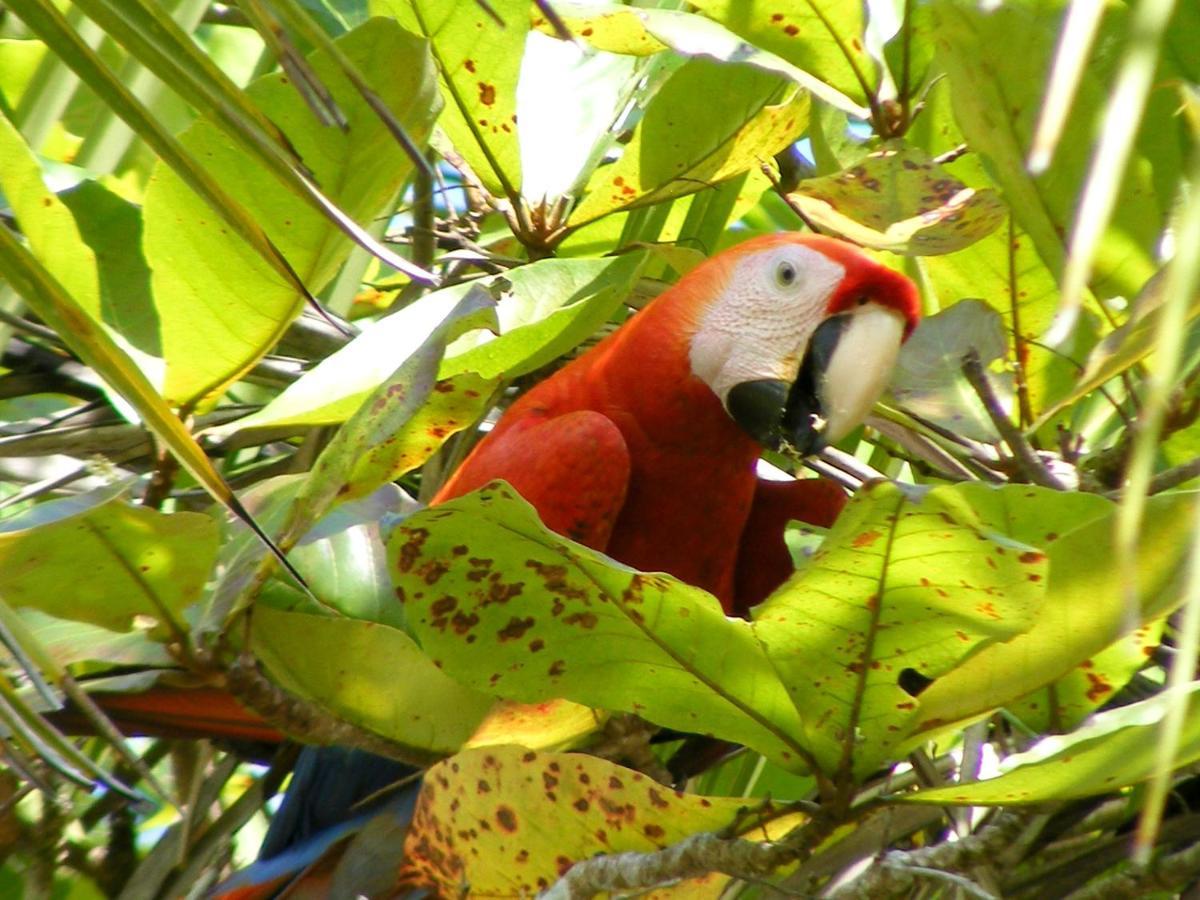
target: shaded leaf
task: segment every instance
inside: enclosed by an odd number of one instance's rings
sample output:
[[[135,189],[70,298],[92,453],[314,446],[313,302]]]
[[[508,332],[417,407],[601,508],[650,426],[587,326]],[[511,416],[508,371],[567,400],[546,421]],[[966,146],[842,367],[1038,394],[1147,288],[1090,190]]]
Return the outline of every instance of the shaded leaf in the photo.
[[[401,874],[449,895],[468,882],[474,895],[509,897],[531,896],[549,887],[576,862],[603,853],[659,850],[695,833],[717,831],[735,824],[746,804],[743,798],[713,798],[685,794],[660,785],[641,773],[586,755],[539,753],[509,746],[465,751],[429,770],[405,842],[406,867]]]
[[[1061,9],[1057,4],[1008,3],[989,10],[948,0],[934,3],[937,59],[947,73],[956,118],[969,145],[984,156],[1015,217],[1051,271],[1061,272],[1065,254],[1062,236],[1070,230],[1080,188],[1090,160],[1096,116],[1109,101],[1107,79],[1113,59],[1096,55],[1087,67],[1059,145],[1053,170],[1035,179],[1024,166],[1042,99],[1042,91],[1059,36]],[[1152,254],[1163,222],[1147,167],[1134,164],[1124,179],[1112,225],[1101,244],[1094,283],[1098,293],[1132,295],[1152,273]],[[1119,31],[1121,17],[1114,7],[1101,29]],[[1170,123],[1156,123],[1169,131]]]
[[[174,664],[174,660],[162,643],[151,639],[144,631],[115,631],[85,622],[53,616],[33,608],[26,607],[20,614],[36,641],[60,667],[83,662],[98,662],[113,666],[166,667]]]
[[[946,786],[896,798],[906,802],[981,805],[1007,805],[1092,796],[1108,792],[1149,779],[1155,773],[1163,716],[1177,698],[1165,692],[1150,699],[1097,714],[1087,725],[1070,734],[1045,737],[1029,750],[1004,759],[999,776],[977,783]],[[1175,758],[1176,767],[1186,766],[1200,758],[1200,705],[1195,698],[1200,682],[1191,682],[1185,724]]]
[[[968,246],[996,229],[1006,217],[1006,206],[994,190],[968,188],[930,158],[924,151],[895,140],[861,158],[853,166],[838,173],[802,181],[789,198],[810,220],[860,245],[907,255],[934,255],[950,253]]]
[[[996,440],[995,427],[977,394],[963,374],[963,361],[973,349],[984,365],[1004,356],[1007,349],[1001,316],[981,301],[966,299],[924,320],[901,349],[889,390],[896,401],[915,414],[963,436],[977,440],[992,442]],[[997,377],[991,372],[992,385],[1011,397],[1011,378]]]
[[[934,487],[913,503],[892,483],[876,482],[859,491],[840,515],[824,545],[802,571],[754,610],[754,631],[804,717],[805,739],[825,773],[844,771],[862,777],[890,758],[896,745],[918,720],[923,690],[987,646],[1009,640],[1034,624],[1045,588],[1045,554],[1008,538],[989,519],[975,515],[956,487]]]
[[[1163,312],[1163,298],[1169,267],[1163,267],[1146,283],[1133,302],[1130,318],[1093,348],[1075,386],[1043,415],[1047,416],[1087,395],[1147,357],[1156,350],[1156,340]],[[1188,306],[1185,319],[1192,323],[1200,313],[1200,292],[1197,292]]]
[[[13,608],[29,607],[63,619],[85,622],[114,631],[129,631],[145,617],[155,637],[180,636],[183,609],[199,599],[217,555],[217,526],[209,516],[184,512],[165,514],[102,493],[96,506],[81,510],[78,502],[39,504],[34,515],[13,517],[0,525],[0,593]]]
[[[471,735],[494,701],[490,697],[465,688],[441,672],[403,631],[379,623],[282,611],[261,604],[253,609],[250,648],[280,687],[321,704],[342,719],[416,750],[439,753],[453,752]]]

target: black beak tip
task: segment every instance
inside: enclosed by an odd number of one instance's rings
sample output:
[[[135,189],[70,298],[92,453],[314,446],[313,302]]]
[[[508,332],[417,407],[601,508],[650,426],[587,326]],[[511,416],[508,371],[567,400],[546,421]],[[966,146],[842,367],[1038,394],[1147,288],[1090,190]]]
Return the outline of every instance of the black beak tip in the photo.
[[[729,414],[746,433],[768,449],[775,450],[780,448],[785,436],[781,429],[783,414],[791,387],[782,380],[763,379],[739,383],[733,386],[727,394],[726,403]]]

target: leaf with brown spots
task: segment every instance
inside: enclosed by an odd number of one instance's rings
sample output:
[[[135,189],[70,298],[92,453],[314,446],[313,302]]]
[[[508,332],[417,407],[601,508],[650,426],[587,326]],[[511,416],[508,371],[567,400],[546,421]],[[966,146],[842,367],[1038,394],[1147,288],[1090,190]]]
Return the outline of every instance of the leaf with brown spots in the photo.
[[[1048,688],[1044,688],[1006,705],[1006,710],[1034,733],[1051,733],[1074,727],[1090,714],[1113,698],[1129,681],[1132,676],[1147,665],[1159,644],[1166,621],[1164,617],[1143,625],[1105,649],[1086,659]]]
[[[1045,575],[1045,560],[1022,563],[1018,556],[1032,549],[1005,537],[992,521],[976,515],[956,486],[924,491],[915,502],[895,485],[880,482],[860,490],[841,515],[812,561],[792,580],[754,610],[754,631],[804,716],[805,739],[826,774],[841,772],[862,777],[893,756],[896,746],[916,725],[924,690],[986,646],[1013,638],[1033,625],[1045,591],[1045,579],[1029,580],[1028,574]]]
[[[428,771],[405,843],[406,866],[400,876],[453,897],[461,884],[470,884],[472,896],[527,898],[548,887],[576,862],[603,853],[655,851],[699,832],[719,831],[735,823],[747,802],[742,798],[712,798],[685,794],[657,784],[642,774],[587,755],[540,753],[513,746],[464,751]],[[707,884],[703,893],[685,892],[681,896],[710,897]]]
[[[435,667],[406,633],[386,625],[360,620],[280,611],[261,604],[255,608],[252,619],[251,649],[277,684],[303,698],[315,701],[343,720],[430,755],[456,751],[482,721],[494,702],[491,698],[460,685]]]
[[[474,287],[465,294],[406,360],[373,392],[339,430],[318,457],[294,503],[280,539],[287,546],[302,536],[335,502],[365,495],[400,474],[392,464],[420,463],[432,453],[432,446],[426,454],[423,443],[414,448],[399,444],[399,453],[389,455],[389,450],[418,418],[429,396],[439,396],[437,372],[448,342],[466,331],[494,324],[494,299],[484,288]]]
[[[393,15],[405,29],[428,38],[439,73],[446,106],[438,122],[455,149],[492,195],[514,197],[521,191],[522,177],[520,151],[515,125],[517,83],[530,24],[529,4],[520,0],[490,0],[486,5],[435,0],[380,0],[372,6],[374,15]]]
[[[758,5],[751,14],[742,0],[694,0],[694,4],[705,15],[720,23],[751,44],[775,54],[860,103],[866,100],[866,90],[874,90],[877,79],[875,63],[866,51],[864,42],[865,6],[860,0],[778,0]]]
[[[892,140],[840,173],[802,181],[789,198],[810,220],[863,246],[916,256],[945,254],[960,250],[994,231],[1005,218],[1006,208],[996,191],[990,188],[973,189],[963,184],[936,163],[922,150]]]
[[[1147,700],[1099,713],[1074,733],[1046,737],[1027,751],[1004,759],[999,776],[980,782],[942,787],[894,798],[904,802],[982,806],[1021,804],[1085,797],[1108,793],[1150,779],[1155,773],[1162,734],[1162,720],[1168,708],[1177,698],[1164,693]],[[1187,713],[1178,749],[1173,759],[1175,768],[1188,767],[1200,759],[1200,701],[1196,697],[1200,682],[1192,682],[1187,689]]]
[[[921,737],[1001,707],[1059,680],[1142,626],[1175,609],[1184,596],[1178,584],[1191,539],[1193,494],[1164,494],[1149,499],[1140,538],[1136,569],[1140,607],[1131,606],[1125,593],[1114,542],[1115,505],[1093,495],[1063,493],[1037,488],[1015,486],[1005,489],[1025,498],[1023,514],[1014,517],[1017,529],[1031,539],[1040,535],[1049,564],[1046,599],[1032,629],[1008,642],[987,647],[948,676],[939,680],[921,695],[921,716],[916,733]],[[975,486],[970,495],[972,503],[983,503],[988,488]],[[1085,523],[1064,528],[1073,516]],[[1104,506],[1104,515],[1094,514]]]
[[[754,747],[790,769],[803,768],[805,752],[797,738],[802,732],[799,715],[746,621],[726,619],[714,597],[666,576],[639,574],[545,529],[532,508],[507,485],[500,482],[411,517],[396,528],[388,542],[394,582],[409,597],[407,621],[421,645],[447,672],[464,683],[509,699],[529,703],[561,697],[592,707],[636,713],[652,721],[693,732],[709,733]],[[447,566],[435,593],[429,594],[417,572],[431,560]],[[453,612],[436,605],[442,592],[457,600]],[[508,639],[514,620],[522,624],[520,640]],[[420,546],[417,555],[402,552],[415,541]]]

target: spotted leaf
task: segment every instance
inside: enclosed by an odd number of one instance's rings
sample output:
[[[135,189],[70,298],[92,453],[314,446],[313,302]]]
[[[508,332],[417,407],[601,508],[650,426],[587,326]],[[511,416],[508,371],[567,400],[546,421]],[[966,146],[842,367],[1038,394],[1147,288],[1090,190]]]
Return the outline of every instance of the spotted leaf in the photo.
[[[406,605],[407,620],[419,642],[439,666],[462,683],[527,704],[560,697],[601,709],[633,712],[660,724],[746,743],[793,770],[804,765],[799,715],[746,621],[726,619],[714,597],[664,575],[638,573],[544,528],[533,509],[508,486],[500,482],[415,515],[398,525],[389,538],[389,559],[397,593]]]
[[[587,755],[539,753],[510,746],[465,751],[431,768],[425,779],[405,844],[406,866],[399,876],[404,883],[434,888],[440,895],[453,896],[467,883],[473,896],[530,897],[549,887],[578,861],[603,853],[656,851],[696,833],[719,831],[736,823],[747,802],[742,798],[709,798],[671,790],[639,773]],[[710,896],[692,891],[680,896]]]
[[[974,514],[953,487],[931,489],[913,503],[897,486],[880,481],[861,490],[841,514],[824,545],[796,577],[755,610],[754,631],[804,717],[805,739],[823,772],[863,776],[885,761],[918,720],[922,691],[987,645],[1011,639],[1032,626],[1045,591],[1046,557],[1040,550],[1012,540]]]
[[[893,141],[837,174],[805,180],[789,198],[810,220],[864,246],[915,256],[945,254],[964,248],[995,230],[1004,219],[1007,209],[997,193],[990,188],[972,189],[953,177],[922,150]]]

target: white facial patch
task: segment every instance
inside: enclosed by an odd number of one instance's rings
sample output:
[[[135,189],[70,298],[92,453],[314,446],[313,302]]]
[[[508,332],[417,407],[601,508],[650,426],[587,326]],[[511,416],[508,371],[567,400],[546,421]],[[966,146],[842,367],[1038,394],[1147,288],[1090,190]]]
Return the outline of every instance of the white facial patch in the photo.
[[[828,300],[845,274],[844,268],[818,251],[798,244],[780,245],[743,258],[736,264],[722,293],[705,311],[690,347],[691,369],[725,403],[730,388],[742,382],[771,379],[789,382],[795,380],[809,337],[825,317]]]

